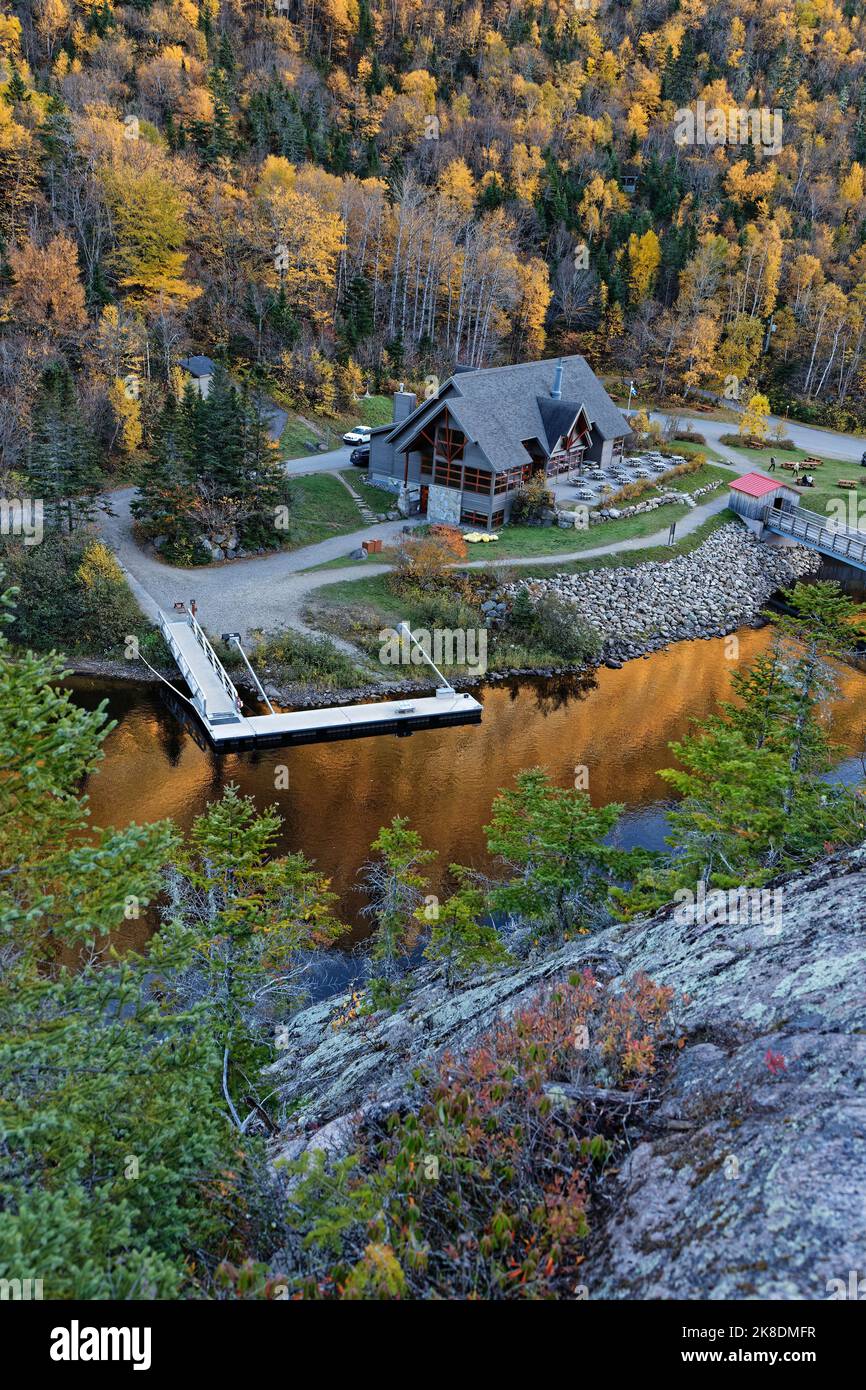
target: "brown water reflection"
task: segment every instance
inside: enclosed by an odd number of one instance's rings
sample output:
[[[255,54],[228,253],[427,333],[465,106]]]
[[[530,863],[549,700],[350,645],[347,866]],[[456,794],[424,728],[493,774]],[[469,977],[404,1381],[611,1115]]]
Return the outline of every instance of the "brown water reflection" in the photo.
[[[589,791],[597,805],[614,799],[627,804],[624,842],[659,843],[664,821],[655,808],[667,791],[655,773],[672,762],[668,744],[686,734],[693,719],[705,717],[730,691],[730,679],[738,663],[727,658],[724,639],[679,645],[616,671],[600,669],[594,682],[580,690],[571,682],[530,682],[490,686],[483,693],[484,712],[482,726],[422,732],[405,739],[386,737],[219,757],[201,749],[176,723],[155,691],[119,683],[73,682],[79,700],[91,706],[106,696],[118,726],[108,737],[104,762],[87,786],[94,825],[121,825],[170,817],[183,828],[232,780],[261,807],[276,803],[284,818],[284,848],[305,851],[332,879],[348,919],[355,919],[363,900],[355,889],[357,872],[380,825],[395,815],[407,815],[439,855],[440,870],[454,861],[481,867],[487,863],[483,832],[494,795],[523,767],[544,764],[559,784],[571,785],[578,763],[589,768]],[[835,739],[849,751],[859,750],[866,721],[866,679],[860,671],[841,669],[842,697],[829,712]],[[771,630],[740,632],[739,664],[767,647]],[[289,768],[289,790],[275,790],[279,766]]]

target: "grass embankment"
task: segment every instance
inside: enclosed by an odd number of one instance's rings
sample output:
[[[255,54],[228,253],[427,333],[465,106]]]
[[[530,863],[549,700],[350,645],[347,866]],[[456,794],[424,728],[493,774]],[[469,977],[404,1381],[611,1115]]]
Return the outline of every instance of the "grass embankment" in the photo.
[[[491,565],[489,573],[501,584],[536,578],[549,578],[553,573],[576,574],[604,568],[634,567],[649,561],[668,561],[677,555],[690,553],[696,549],[716,530],[732,521],[732,515],[727,509],[709,517],[693,531],[672,546],[659,545],[559,564],[540,564],[536,567],[526,566]]]
[[[378,654],[382,644],[378,634],[406,619],[413,628],[453,627],[487,627],[487,620],[476,603],[460,601],[450,596],[396,595],[386,574],[378,574],[353,580],[339,581],[313,595],[304,613],[308,621],[321,630],[348,638],[378,667]],[[548,565],[511,567],[494,565],[473,573],[476,579],[493,581],[496,586],[549,577],[555,573],[578,573],[601,568],[631,567],[650,561],[664,561],[696,550],[716,529],[731,522],[731,514],[727,510],[706,519],[697,529],[672,547],[656,546],[579,561]],[[566,661],[562,654],[536,637],[531,641],[507,626],[488,631],[487,669],[562,666]],[[447,669],[458,675],[462,668],[456,664]],[[412,674],[411,670],[401,670],[400,675]]]
[[[254,669],[263,683],[284,689],[289,687],[318,690],[338,690],[369,683],[371,672],[355,662],[324,636],[317,637],[288,630],[262,639],[247,647],[247,654]],[[214,645],[221,659],[234,678],[246,677],[246,668],[235,648],[215,640]]]
[[[682,517],[690,510],[687,505],[671,503],[645,513],[606,522],[599,526],[584,530],[509,525],[501,530],[499,541],[472,548],[471,559],[489,557],[493,562],[500,557],[516,558],[563,554],[650,535]]]
[[[389,489],[380,487],[371,483],[366,469],[351,468],[341,471],[340,475],[361,495],[371,508],[378,509],[383,512],[393,510],[396,505],[397,498],[395,493]]]
[[[366,524],[357,504],[338,479],[326,473],[292,478],[291,487],[294,503],[290,516],[290,523],[285,549],[292,550],[340,535],[357,531]]]
[[[368,398],[359,399],[352,411],[331,416],[314,413],[301,414],[290,412],[289,419],[281,435],[280,442],[281,456],[287,459],[301,457],[315,452],[317,443],[323,443],[330,450],[342,447],[342,435],[358,423],[373,427],[391,422],[392,415],[392,402],[389,396],[375,395]]]
[[[444,591],[424,595],[414,591],[399,595],[390,587],[388,573],[358,580],[339,582],[314,595],[304,612],[305,619],[320,630],[342,636],[356,645],[381,677],[402,680],[416,678],[421,685],[428,687],[433,679],[426,667],[384,665],[378,660],[385,641],[379,635],[384,631],[395,630],[399,622],[406,620],[414,631],[487,632],[486,669],[490,671],[518,668],[563,666],[569,659],[536,637],[533,641],[506,628],[488,629],[488,619],[481,611],[478,603]],[[446,651],[437,655],[437,665],[454,677],[464,673],[478,674],[478,646],[466,644],[467,661],[457,660],[459,649],[456,640],[451,661]]]

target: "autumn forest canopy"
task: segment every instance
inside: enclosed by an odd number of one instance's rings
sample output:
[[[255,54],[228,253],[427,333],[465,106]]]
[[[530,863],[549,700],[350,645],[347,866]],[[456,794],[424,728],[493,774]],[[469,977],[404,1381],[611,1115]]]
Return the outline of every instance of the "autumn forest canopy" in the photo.
[[[482,364],[580,350],[599,368],[632,374],[660,397],[687,397],[699,389],[761,388],[776,409],[846,428],[863,423],[866,276],[866,21],[856,0],[568,0],[558,4],[356,0],[39,0],[4,6],[0,18],[0,383],[0,454],[4,471],[33,473],[57,385],[102,468],[155,449],[166,400],[182,395],[179,358],[194,349],[226,364],[235,381],[259,381],[288,408],[334,414],[360,392],[447,375],[456,363]],[[676,113],[699,106],[721,115],[735,138],[682,140]],[[737,113],[760,112],[781,122],[778,143],[747,137]]]

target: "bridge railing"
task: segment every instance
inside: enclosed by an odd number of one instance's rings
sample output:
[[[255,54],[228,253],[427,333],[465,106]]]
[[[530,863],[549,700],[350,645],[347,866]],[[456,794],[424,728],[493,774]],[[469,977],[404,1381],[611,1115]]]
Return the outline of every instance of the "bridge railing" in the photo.
[[[770,529],[799,538],[807,544],[811,543],[844,559],[856,560],[860,564],[866,564],[866,537],[861,533],[828,525],[827,517],[801,507],[784,510],[768,507],[764,515],[765,523]]]
[[[193,693],[193,701],[204,718],[212,718],[208,711],[206,697],[200,687],[195,674],[174,638],[171,630],[173,626],[161,611],[158,615],[159,626],[179,670]],[[236,718],[242,703],[236,688],[232,683],[206,635],[192,614],[187,614],[187,621],[197,642],[230,700]]]
[[[202,649],[208,661],[235,708],[240,708],[241,701],[237,690],[230,679],[210,642],[194,615],[191,612],[188,616],[190,626],[198,644]]]

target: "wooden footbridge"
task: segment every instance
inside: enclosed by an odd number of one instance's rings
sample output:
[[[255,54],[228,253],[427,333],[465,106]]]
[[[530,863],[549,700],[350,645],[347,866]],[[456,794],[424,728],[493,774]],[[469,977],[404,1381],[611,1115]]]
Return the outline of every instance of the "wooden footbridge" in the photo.
[[[753,470],[730,483],[728,505],[759,538],[768,533],[792,540],[837,561],[866,572],[866,534],[855,527],[846,527],[830,521],[828,517],[802,507],[800,490],[778,477],[774,478]]]
[[[190,693],[187,705],[191,705],[211,745],[223,753],[256,747],[271,747],[388,734],[402,736],[433,727],[481,723],[482,705],[468,694],[456,692],[424,653],[442,683],[431,696],[282,713],[274,711],[243,651],[238,634],[228,634],[239,649],[259,693],[271,713],[265,714],[245,714],[241,697],[193,612],[184,610],[181,615],[159,613],[159,627]]]
[[[848,564],[866,573],[866,534],[860,531],[828,524],[828,518],[799,506],[786,510],[781,510],[771,506],[766,509],[764,520],[765,529],[781,536],[788,536],[828,557]]]

